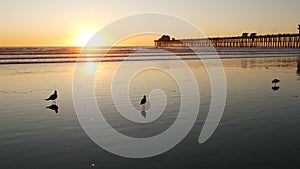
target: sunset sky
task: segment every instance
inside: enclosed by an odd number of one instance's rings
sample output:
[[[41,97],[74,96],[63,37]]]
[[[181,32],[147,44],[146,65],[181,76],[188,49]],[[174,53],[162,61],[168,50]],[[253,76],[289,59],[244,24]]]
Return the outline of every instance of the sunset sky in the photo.
[[[102,27],[119,18],[130,15],[145,12],[159,12],[166,13],[181,17],[194,24],[208,36],[228,36],[239,35],[243,32],[257,32],[258,34],[271,33],[292,33],[297,32],[297,26],[300,22],[300,0],[189,0],[174,0],[170,1],[154,0],[149,1],[137,0],[111,0],[109,1],[95,0],[4,0],[0,2],[0,9],[1,13],[0,18],[1,22],[0,31],[0,46],[41,46],[45,45],[50,46],[68,46],[81,45],[98,30]],[[142,41],[141,38],[133,39],[124,44],[128,45],[153,45],[153,38],[149,36]],[[195,36],[181,30],[177,30],[182,33],[179,38],[189,38]]]

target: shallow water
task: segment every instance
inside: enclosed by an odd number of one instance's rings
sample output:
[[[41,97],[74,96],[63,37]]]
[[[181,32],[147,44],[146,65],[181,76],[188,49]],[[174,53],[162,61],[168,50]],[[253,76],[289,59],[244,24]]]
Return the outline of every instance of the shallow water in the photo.
[[[25,64],[58,63],[92,62],[90,61],[99,62],[119,62],[124,60],[125,57],[127,61],[148,61],[171,60],[196,60],[200,55],[202,59],[208,59],[215,58],[217,54],[221,59],[236,58],[245,58],[290,57],[298,57],[300,54],[300,49],[296,48],[226,48],[196,47],[192,48],[182,47],[166,48],[144,47],[135,46],[137,47],[120,47],[88,47],[84,48],[78,47],[0,47],[0,64]],[[178,58],[173,58],[175,54]]]
[[[199,113],[196,123],[186,138],[175,147],[166,153],[153,157],[142,159],[132,159],[116,156],[104,150],[98,146],[85,134],[78,121],[74,108],[72,89],[72,83],[75,63],[50,64],[0,65],[0,72],[0,162],[0,168],[68,168],[72,169],[87,168],[296,168],[300,165],[299,161],[300,153],[300,103],[300,77],[297,73],[300,62],[299,58],[286,57],[280,58],[228,59],[222,60],[227,79],[227,97],[225,110],[221,121],[217,129],[210,139],[203,144],[198,144],[198,138],[207,114],[211,100],[209,78],[201,62],[192,60],[186,62],[194,73],[199,86],[201,100]],[[129,92],[129,97],[133,106],[139,109],[139,101],[144,94],[148,95],[151,90],[159,88],[165,92],[168,102],[163,114],[155,121],[149,124],[135,124],[126,120],[118,114],[113,106],[113,101],[109,95],[112,76],[118,62],[104,62],[98,68],[95,82],[97,101],[105,117],[115,129],[124,134],[136,137],[148,137],[161,133],[172,125],[177,116],[181,94],[179,88],[171,77],[154,69],[142,72],[135,77],[130,85]],[[151,64],[158,65],[166,70],[179,69],[177,60],[172,61],[153,61],[127,62],[126,64],[133,67],[137,64]],[[51,94],[54,89],[58,90],[59,98],[56,104],[59,108],[58,112],[45,108],[52,104],[43,100]],[[273,92],[271,81],[275,78],[281,79],[279,90]],[[87,73],[94,70],[93,63],[82,63],[83,69]],[[146,105],[146,112],[150,108],[151,103]],[[102,138],[109,142],[109,138]],[[142,118],[142,114],[136,114]]]

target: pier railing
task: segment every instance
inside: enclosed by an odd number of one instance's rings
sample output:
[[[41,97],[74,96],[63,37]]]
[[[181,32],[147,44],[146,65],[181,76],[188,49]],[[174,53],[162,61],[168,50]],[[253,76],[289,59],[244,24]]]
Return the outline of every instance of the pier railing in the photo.
[[[300,48],[300,34],[275,34],[271,35],[259,35],[243,37],[226,37],[210,38],[188,39],[173,39],[163,38],[154,41],[156,47],[184,47],[188,46],[193,47],[245,47],[259,47],[282,48]],[[168,35],[163,35],[166,36]]]

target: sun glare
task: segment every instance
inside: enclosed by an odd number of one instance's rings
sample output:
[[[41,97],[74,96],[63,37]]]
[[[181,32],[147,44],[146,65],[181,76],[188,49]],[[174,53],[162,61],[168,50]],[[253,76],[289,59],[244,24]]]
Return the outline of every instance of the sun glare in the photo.
[[[76,45],[79,46],[85,46],[90,39],[92,38],[95,33],[96,32],[88,31],[84,31],[86,32],[82,32],[79,36],[76,42]]]

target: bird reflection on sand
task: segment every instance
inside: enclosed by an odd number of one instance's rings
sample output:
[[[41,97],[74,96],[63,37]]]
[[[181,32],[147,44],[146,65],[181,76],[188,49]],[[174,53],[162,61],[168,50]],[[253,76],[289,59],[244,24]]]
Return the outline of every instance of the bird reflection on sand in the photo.
[[[145,119],[147,115],[147,112],[145,110],[145,105],[143,103],[142,108],[141,114]]]
[[[297,61],[297,75],[300,76],[300,58],[298,58]]]
[[[272,86],[272,90],[276,91],[280,89],[280,87],[278,86]]]
[[[141,111],[141,114],[145,119],[147,115],[146,111]]]
[[[47,108],[53,110],[57,113],[58,113],[58,111],[59,107],[55,104],[53,104],[51,105],[45,108]]]

